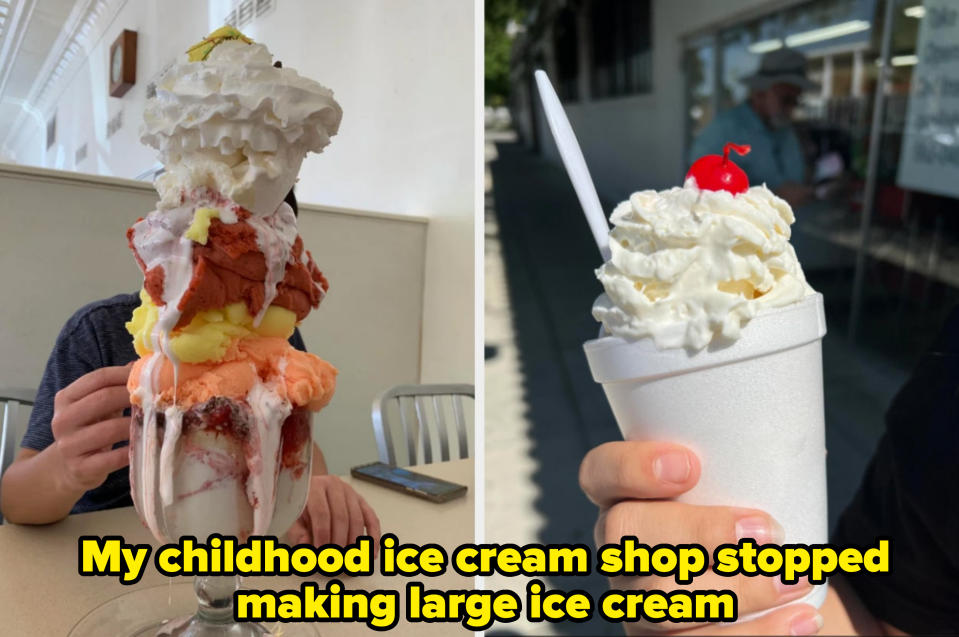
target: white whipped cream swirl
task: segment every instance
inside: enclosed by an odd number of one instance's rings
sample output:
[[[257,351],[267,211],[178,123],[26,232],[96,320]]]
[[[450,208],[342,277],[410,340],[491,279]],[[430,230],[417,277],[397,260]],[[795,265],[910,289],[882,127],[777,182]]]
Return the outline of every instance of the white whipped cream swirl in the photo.
[[[610,235],[611,259],[595,272],[607,292],[594,303],[593,314],[609,334],[629,340],[651,337],[660,349],[684,347],[698,351],[715,341],[738,339],[741,327],[761,309],[787,305],[815,292],[807,283],[789,239],[794,216],[788,204],[762,185],[739,194],[698,189],[692,179],[683,186],[659,192],[649,190],[636,193],[615,208],[610,219],[615,226]]]
[[[191,62],[185,54],[158,80],[156,97],[149,99],[145,108],[141,141],[157,149],[167,171],[156,182],[161,198],[161,209],[180,205],[182,190],[204,186],[210,187],[260,216],[272,213],[295,182],[301,162],[308,152],[320,152],[337,132],[343,113],[330,90],[288,68],[274,68],[271,54],[265,45],[229,39],[213,48],[206,60]]]

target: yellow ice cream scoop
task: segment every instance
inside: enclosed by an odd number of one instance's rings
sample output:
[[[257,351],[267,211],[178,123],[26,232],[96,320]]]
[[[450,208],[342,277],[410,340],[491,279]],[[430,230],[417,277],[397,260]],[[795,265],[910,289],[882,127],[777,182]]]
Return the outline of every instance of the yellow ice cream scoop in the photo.
[[[184,234],[184,236],[197,243],[205,245],[208,239],[209,229],[212,219],[220,217],[220,210],[213,208],[206,208],[200,207],[194,213],[194,217],[190,226]]]
[[[273,305],[268,307],[259,326],[253,327],[253,319],[245,304],[240,302],[218,309],[199,312],[188,325],[176,330],[171,334],[170,349],[177,359],[186,363],[197,363],[221,360],[233,339],[256,337],[279,337],[287,339],[291,336],[296,325],[296,314],[285,308]],[[141,305],[134,310],[131,320],[126,323],[126,328],[133,337],[134,347],[139,356],[144,357],[153,352],[152,333],[158,317],[158,309],[148,294],[142,288],[140,293]]]
[[[224,26],[214,31],[207,36],[200,42],[194,45],[187,50],[188,57],[191,62],[195,62],[205,60],[213,49],[222,42],[228,40],[239,40],[251,45],[254,41],[232,26]]]

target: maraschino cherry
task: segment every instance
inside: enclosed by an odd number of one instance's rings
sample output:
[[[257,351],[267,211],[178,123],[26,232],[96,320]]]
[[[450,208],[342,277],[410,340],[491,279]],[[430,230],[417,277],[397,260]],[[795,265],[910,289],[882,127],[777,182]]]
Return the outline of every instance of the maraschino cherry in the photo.
[[[699,189],[712,191],[725,190],[733,194],[737,194],[747,191],[749,187],[748,177],[742,169],[730,160],[728,156],[731,149],[741,155],[748,154],[752,148],[748,145],[739,145],[732,143],[725,143],[723,155],[706,155],[695,161],[686,175],[686,179],[694,178]]]

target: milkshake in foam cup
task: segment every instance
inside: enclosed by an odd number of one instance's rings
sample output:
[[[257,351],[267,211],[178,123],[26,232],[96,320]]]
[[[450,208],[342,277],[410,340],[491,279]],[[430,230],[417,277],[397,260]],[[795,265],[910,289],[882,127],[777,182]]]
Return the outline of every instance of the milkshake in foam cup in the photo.
[[[583,346],[594,380],[601,383],[625,439],[682,443],[696,453],[703,467],[697,485],[676,499],[684,503],[755,508],[767,512],[784,527],[785,543],[822,544],[828,541],[821,341],[826,331],[822,297],[808,285],[789,240],[793,214],[788,204],[763,185],[731,191],[702,189],[692,174],[681,188],[636,193],[612,212],[611,259],[596,271],[606,291],[594,304],[593,315],[603,324],[599,337]],[[826,585],[819,585],[799,602],[820,606],[825,599]]]

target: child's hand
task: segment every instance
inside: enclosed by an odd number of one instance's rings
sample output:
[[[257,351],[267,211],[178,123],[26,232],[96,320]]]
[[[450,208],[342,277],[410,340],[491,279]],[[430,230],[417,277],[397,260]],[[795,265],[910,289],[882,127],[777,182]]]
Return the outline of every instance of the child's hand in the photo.
[[[317,546],[332,544],[343,546],[354,543],[359,536],[366,535],[373,539],[375,556],[380,536],[380,523],[376,514],[363,498],[349,485],[336,476],[328,475],[313,475],[307,504],[302,515],[294,524],[289,533],[290,542],[294,544],[311,543]]]
[[[125,366],[106,367],[84,375],[57,393],[54,402],[54,412],[51,422],[55,451],[59,457],[60,481],[65,490],[81,493],[101,485],[110,473],[129,464],[129,450],[125,446],[114,449],[112,445],[129,439],[130,417],[122,417],[122,411],[130,406],[129,394],[126,385],[132,363]]]

